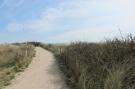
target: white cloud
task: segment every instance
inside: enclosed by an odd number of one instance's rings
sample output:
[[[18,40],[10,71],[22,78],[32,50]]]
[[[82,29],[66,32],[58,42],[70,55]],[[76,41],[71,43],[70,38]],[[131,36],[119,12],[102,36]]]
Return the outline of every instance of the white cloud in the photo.
[[[110,27],[112,28],[108,27],[85,27],[83,28],[76,28],[76,30],[73,29],[64,33],[56,35],[57,36],[51,37],[49,38],[50,42],[56,42],[60,43],[64,42],[79,41],[87,41],[91,42],[91,41],[93,42],[100,41],[106,38],[111,38],[117,36],[119,36],[120,35],[117,28],[115,27]]]
[[[117,37],[120,37],[121,39],[121,33],[122,33],[123,38],[124,37],[131,33],[134,33],[135,35],[135,32],[132,30],[120,29],[122,31],[120,34],[119,28],[117,27],[93,27],[89,28],[89,27],[87,28],[79,28],[75,30],[74,29],[63,33],[61,34],[57,34],[56,36],[52,37],[51,36],[48,40],[48,42],[53,43],[67,43],[76,41],[80,41],[95,42],[104,41],[105,39],[109,39]],[[124,34],[123,32],[124,31]]]
[[[65,20],[67,18],[69,21],[70,19],[69,23],[74,21],[78,22],[79,20],[80,24],[74,24],[73,27],[65,28],[63,26],[63,30],[68,29],[71,31],[60,34],[54,38],[51,39],[61,39],[62,41],[67,40],[67,41],[71,40],[75,40],[84,39],[83,37],[83,33],[85,33],[85,40],[97,40],[106,36],[110,36],[111,33],[113,37],[115,32],[116,34],[117,32],[117,26],[119,26],[123,32],[124,33],[133,33],[135,28],[135,24],[134,26],[135,20],[135,14],[134,10],[135,6],[134,5],[135,1],[133,0],[69,0],[60,3],[55,7],[46,9],[44,12],[42,12],[38,19],[34,20],[35,21],[30,21],[11,23],[7,26],[7,29],[11,31],[17,31],[22,30],[19,28],[23,26],[21,25],[24,24],[25,30],[28,31],[39,31],[43,32],[52,31],[56,30],[57,27],[62,27],[61,22],[61,20]],[[75,30],[71,30],[74,28],[76,28]]]

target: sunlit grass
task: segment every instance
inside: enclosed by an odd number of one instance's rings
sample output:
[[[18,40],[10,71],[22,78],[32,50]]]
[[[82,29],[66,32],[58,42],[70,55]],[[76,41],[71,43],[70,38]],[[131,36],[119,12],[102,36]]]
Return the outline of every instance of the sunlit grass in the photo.
[[[34,48],[33,46],[29,45],[26,46],[26,45],[17,46],[13,45],[0,45],[0,89],[1,89],[5,86],[9,85],[10,84],[10,80],[14,78],[17,71],[18,72],[23,71],[29,64],[32,60],[32,56],[33,57],[35,53]],[[26,56],[26,52],[27,50],[27,54]]]

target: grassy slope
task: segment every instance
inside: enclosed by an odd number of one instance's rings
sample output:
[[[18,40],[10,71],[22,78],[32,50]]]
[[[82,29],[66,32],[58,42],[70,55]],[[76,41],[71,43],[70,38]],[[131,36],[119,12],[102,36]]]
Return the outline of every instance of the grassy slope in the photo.
[[[32,58],[34,55],[35,54],[34,47],[29,45],[30,46],[21,45],[23,46],[19,45],[21,46],[9,45],[0,45],[0,89],[4,88],[2,87],[10,84],[10,80],[14,78],[15,74],[16,73],[22,71],[28,66],[32,59]],[[26,53],[26,48],[27,50],[27,56]]]

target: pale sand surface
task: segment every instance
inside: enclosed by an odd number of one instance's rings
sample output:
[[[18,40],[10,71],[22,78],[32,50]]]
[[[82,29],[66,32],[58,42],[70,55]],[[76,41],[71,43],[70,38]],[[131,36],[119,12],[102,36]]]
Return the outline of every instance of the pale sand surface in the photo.
[[[36,47],[36,58],[35,56],[32,62],[26,70],[18,75],[16,77],[12,82],[11,85],[8,86],[4,89],[68,89],[64,81],[64,77],[60,70],[59,69],[57,63],[56,64],[55,59],[52,53],[39,47]]]

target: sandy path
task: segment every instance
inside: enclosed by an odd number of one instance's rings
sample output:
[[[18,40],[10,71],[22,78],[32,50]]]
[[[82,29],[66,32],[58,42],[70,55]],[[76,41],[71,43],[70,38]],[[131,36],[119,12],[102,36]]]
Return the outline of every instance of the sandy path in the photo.
[[[52,53],[49,52],[39,47],[37,47],[36,50],[36,58],[35,56],[32,62],[28,68],[22,73],[18,76],[17,76],[15,80],[13,80],[11,85],[8,86],[4,89],[68,89],[64,82],[64,78],[56,63]]]

